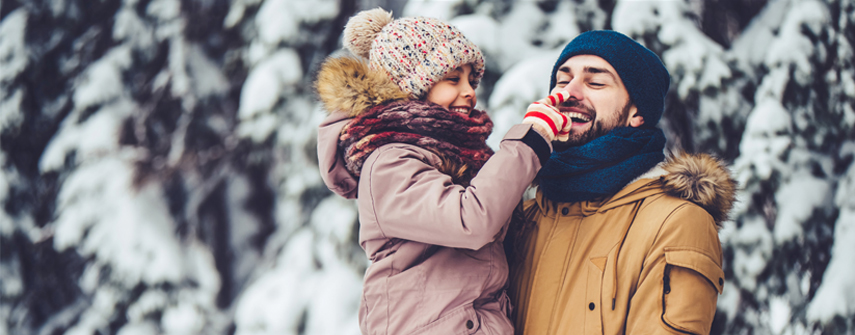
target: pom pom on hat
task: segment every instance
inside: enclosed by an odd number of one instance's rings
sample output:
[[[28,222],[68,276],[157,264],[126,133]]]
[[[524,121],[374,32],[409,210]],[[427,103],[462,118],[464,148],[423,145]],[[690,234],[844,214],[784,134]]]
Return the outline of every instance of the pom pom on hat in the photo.
[[[363,11],[349,19],[344,29],[343,43],[346,48],[356,55],[365,58],[369,58],[372,42],[384,27],[392,21],[392,13],[386,11],[380,8]]]

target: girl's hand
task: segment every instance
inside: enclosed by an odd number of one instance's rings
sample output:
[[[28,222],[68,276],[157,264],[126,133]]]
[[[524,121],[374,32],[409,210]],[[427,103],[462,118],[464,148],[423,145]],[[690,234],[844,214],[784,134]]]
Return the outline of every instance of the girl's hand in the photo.
[[[569,132],[572,125],[568,117],[560,113],[556,106],[564,102],[567,98],[569,94],[563,91],[559,91],[551,95],[544,99],[532,103],[528,108],[522,123],[527,123],[532,124],[532,127],[549,141],[565,141],[569,139]]]

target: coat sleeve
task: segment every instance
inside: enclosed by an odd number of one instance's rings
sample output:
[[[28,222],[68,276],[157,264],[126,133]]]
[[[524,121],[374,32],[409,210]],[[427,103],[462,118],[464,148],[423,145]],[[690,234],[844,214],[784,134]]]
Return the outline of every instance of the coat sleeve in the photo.
[[[450,177],[440,172],[429,163],[427,151],[411,145],[401,144],[392,144],[381,147],[367,159],[363,167],[359,191],[360,202],[369,201],[360,205],[361,216],[377,223],[383,237],[404,239],[430,244],[475,250],[494,240],[508,221],[512,212],[519,202],[523,193],[541,167],[540,159],[526,139],[536,133],[530,129],[530,125],[518,125],[511,129],[500,144],[500,150],[489,159],[467,187],[453,184]],[[540,135],[536,135],[548,151],[552,150]]]
[[[673,210],[665,220],[645,260],[644,271],[639,279],[638,288],[631,300],[626,325],[626,334],[709,334],[716,309],[717,296],[722,292],[724,275],[721,267],[722,259],[721,247],[713,219],[705,210],[691,203],[685,202]]]

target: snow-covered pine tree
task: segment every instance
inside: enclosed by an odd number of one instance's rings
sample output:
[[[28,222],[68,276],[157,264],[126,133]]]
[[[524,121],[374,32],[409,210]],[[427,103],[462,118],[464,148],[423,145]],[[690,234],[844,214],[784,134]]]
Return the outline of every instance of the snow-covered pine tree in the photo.
[[[346,21],[358,8],[353,3],[330,1],[269,0],[263,1],[234,1],[224,24],[241,32],[247,43],[240,52],[249,73],[241,90],[235,135],[250,150],[243,163],[260,186],[267,185],[270,199],[263,199],[275,228],[268,233],[261,264],[252,269],[252,280],[243,290],[235,305],[234,325],[236,334],[358,334],[356,315],[361,293],[361,277],[368,263],[356,240],[356,204],[331,193],[323,183],[318,172],[316,128],[325,115],[315,100],[313,89],[314,73],[325,58],[340,47],[340,36]],[[258,191],[248,189],[249,196]]]
[[[3,2],[3,60],[11,60],[14,71],[3,71],[3,117],[10,116],[2,126],[3,172],[6,216],[2,238],[5,293],[0,307],[5,319],[0,331],[17,334],[55,333],[80,334],[105,333],[223,333],[230,325],[221,315],[234,297],[236,277],[231,270],[243,250],[231,247],[233,237],[223,216],[248,206],[242,203],[224,209],[225,177],[238,173],[231,163],[239,151],[232,134],[242,73],[228,57],[234,43],[243,44],[221,25],[228,8],[226,2],[132,1],[67,1]]]
[[[733,222],[722,231],[722,239],[726,249],[729,283],[720,306],[727,314],[726,332],[741,333],[799,334],[806,333],[839,334],[851,332],[853,325],[853,284],[836,278],[852,273],[851,266],[838,265],[852,255],[848,218],[846,194],[852,191],[851,177],[847,177],[853,161],[852,143],[855,120],[852,113],[855,89],[852,67],[852,4],[843,2],[795,1],[770,2],[759,18],[745,31],[742,53],[738,63],[744,66],[743,72],[757,74],[758,85],[733,167],[743,188]]]

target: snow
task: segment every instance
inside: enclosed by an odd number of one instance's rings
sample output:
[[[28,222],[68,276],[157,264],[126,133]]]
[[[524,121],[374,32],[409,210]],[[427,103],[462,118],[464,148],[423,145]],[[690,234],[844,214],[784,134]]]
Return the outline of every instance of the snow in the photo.
[[[612,22],[614,30],[625,34],[631,37],[642,35],[645,31],[655,31],[664,19],[658,16],[673,18],[678,17],[674,11],[685,5],[675,1],[643,1],[621,0],[616,2],[613,12],[613,17]]]
[[[460,5],[465,1],[462,0],[432,1],[428,0],[413,0],[408,1],[402,13],[393,13],[393,18],[406,17],[414,17],[419,16],[436,18],[445,21],[447,21],[454,16],[454,8]]]
[[[246,81],[241,91],[241,95],[239,111],[240,124],[237,132],[242,137],[249,137],[258,142],[263,141],[274,131],[278,123],[277,118],[273,110],[276,103],[280,101],[282,95],[287,93],[294,85],[298,84],[303,75],[299,56],[293,49],[285,48],[272,55],[254,67],[247,77]]]
[[[153,186],[147,186],[136,192],[131,192],[131,169],[128,163],[115,158],[104,159],[81,166],[67,180],[60,191],[57,208],[58,218],[55,222],[55,233],[54,244],[58,251],[80,244],[79,252],[85,256],[94,255],[100,261],[108,263],[111,267],[115,278],[130,287],[141,281],[150,284],[156,284],[165,281],[177,281],[183,276],[183,266],[175,256],[181,254],[179,244],[172,232],[172,224],[159,189]]]
[[[301,23],[314,23],[320,20],[334,17],[338,11],[338,6],[336,1],[329,0],[315,1],[291,0],[268,0],[263,3],[256,16],[256,23],[261,41],[266,44],[274,46],[281,42],[285,42],[296,39],[300,33],[299,29]]]
[[[769,324],[773,334],[781,334],[790,323],[791,312],[791,308],[787,299],[779,297],[773,297],[769,299],[769,311],[770,317]]]
[[[792,143],[788,136],[779,134],[786,134],[790,132],[791,122],[790,115],[777,100],[768,98],[760,101],[751,113],[747,121],[744,136],[745,140],[740,143],[740,151],[743,155],[739,157],[734,164],[739,174],[737,178],[744,186],[747,177],[751,172],[748,167],[753,165],[753,172],[763,179],[768,179],[774,169],[782,169],[782,163],[779,158]]]
[[[119,135],[123,119],[137,108],[134,104],[126,100],[121,100],[103,107],[98,112],[91,116],[83,123],[79,123],[79,118],[82,111],[78,111],[64,120],[60,128],[60,132],[53,138],[43,154],[39,164],[40,170],[46,172],[61,168],[65,161],[66,155],[73,151],[76,153],[77,162],[92,158],[99,157],[107,153],[114,152],[119,148],[116,139]]]
[[[741,247],[736,249],[733,267],[736,277],[742,287],[749,290],[753,290],[757,287],[756,278],[764,269],[768,260],[772,257],[773,246],[773,237],[766,228],[766,224],[762,218],[751,217],[746,219],[739,231],[730,237],[730,243]]]
[[[769,46],[775,39],[775,34],[788,11],[791,5],[791,1],[772,1],[767,4],[760,13],[753,19],[742,33],[733,41],[731,53],[740,64],[740,68],[753,72],[752,66],[762,63],[768,54]]]
[[[4,36],[0,41],[0,65],[3,69],[0,73],[0,87],[5,87],[9,81],[17,76],[24,70],[28,63],[27,55],[24,38],[28,14],[24,8],[19,8],[8,14],[0,23],[0,36]],[[0,91],[0,100],[5,100],[5,89]]]
[[[200,333],[204,325],[203,315],[196,307],[190,304],[181,302],[176,306],[168,308],[164,311],[162,318],[162,327],[166,335],[191,335]]]
[[[561,49],[545,52],[520,62],[505,72],[495,84],[487,109],[494,124],[494,130],[486,142],[494,149],[498,149],[500,141],[511,127],[521,121],[529,104],[548,96],[550,90],[549,83],[552,69],[556,60],[560,54]]]
[[[355,201],[345,199],[337,196],[329,196],[320,202],[313,212],[311,224],[315,228],[318,235],[329,237],[335,244],[346,244],[351,235],[357,221],[357,215]],[[334,263],[331,258],[329,263]]]
[[[458,16],[448,21],[448,23],[456,27],[474,44],[481,50],[487,62],[491,61],[490,58],[494,55],[500,55],[502,44],[504,40],[499,32],[500,26],[499,22],[486,15],[475,14]]]
[[[182,37],[174,37],[169,39],[170,46],[169,48],[168,67],[169,71],[172,96],[177,97],[187,96],[192,84],[187,71],[187,67],[188,61],[187,56],[189,47]],[[184,106],[188,110],[192,110],[192,106]],[[189,101],[186,98],[182,101]],[[188,96],[187,98],[192,98]]]
[[[807,317],[809,321],[829,322],[836,315],[848,315],[854,312],[851,302],[855,301],[855,282],[851,279],[855,277],[855,268],[850,261],[855,258],[855,231],[855,200],[852,196],[855,192],[855,166],[850,166],[844,178],[838,187],[834,202],[841,208],[840,213],[834,227],[834,241],[832,249],[832,256],[825,273],[821,284],[814,298],[810,303],[807,310]],[[846,142],[842,151],[852,153],[855,149],[855,142]]]
[[[113,26],[113,39],[117,41],[122,41],[126,40],[134,45],[132,47],[142,50],[149,50],[153,47],[155,42],[154,38],[154,34],[150,27],[140,18],[132,8],[125,6],[116,14],[115,22]]]
[[[501,52],[498,56],[496,61],[499,66],[498,71],[502,73],[509,70],[513,65],[530,58],[538,56],[543,51],[532,44],[533,40],[538,39],[539,29],[546,19],[543,13],[534,2],[520,2],[509,12],[502,22],[513,22],[513,24],[502,24],[498,32],[502,39],[501,48]]]
[[[19,89],[13,92],[10,96],[0,96],[0,110],[4,111],[0,115],[0,129],[14,129],[20,127],[24,120],[24,116],[21,112],[20,106],[23,98],[23,91]]]
[[[803,235],[801,227],[811,215],[814,209],[820,207],[824,207],[826,203],[830,201],[831,190],[830,186],[826,180],[819,179],[805,173],[793,176],[790,182],[783,184],[775,195],[776,202],[780,204],[788,204],[785,206],[779,206],[774,229],[774,236],[777,243],[781,244],[792,239]],[[792,199],[800,199],[800,201],[789,201]]]
[[[86,73],[79,82],[76,83],[73,99],[77,110],[81,110],[117,98],[122,95],[124,85],[123,84],[121,73],[125,69],[131,64],[131,50],[127,47],[117,47],[112,50],[100,60],[88,68]]]
[[[227,93],[229,86],[228,80],[221,71],[219,65],[213,62],[210,58],[205,55],[203,50],[197,45],[192,44],[188,46],[187,65],[190,74],[191,82],[197,97],[204,98],[221,95]]]
[[[140,323],[129,323],[122,327],[117,333],[117,335],[155,335],[159,333],[156,325],[151,322],[142,322]]]
[[[563,2],[558,2],[558,6],[555,11],[548,16],[548,30],[539,36],[546,46],[552,48],[562,48],[576,36],[580,33],[578,26],[572,23],[577,21],[575,9],[584,5],[573,2]]]
[[[311,298],[317,284],[312,270],[313,266],[311,258],[307,252],[312,249],[313,238],[312,233],[305,229],[292,235],[291,239],[282,252],[276,266],[263,274],[260,278],[246,288],[237,304],[235,315],[235,335],[266,334],[297,334],[296,330],[302,316],[302,309]]]
[[[132,324],[140,323],[144,322],[147,314],[153,313],[164,309],[168,304],[169,298],[165,291],[157,290],[148,290],[139,297],[136,302],[130,305],[126,313],[127,317]]]
[[[159,19],[162,21],[166,21],[171,20],[176,18],[180,15],[181,3],[176,0],[154,0],[148,4],[146,9],[146,13],[151,16]]]
[[[79,321],[73,326],[65,332],[65,335],[89,335],[95,333],[99,330],[107,328],[110,320],[110,316],[114,313],[115,307],[119,299],[120,292],[116,289],[110,286],[105,286],[98,289],[94,296],[90,306],[81,316]]]
[[[16,258],[9,264],[0,264],[0,282],[0,296],[7,297],[16,297],[24,293],[24,285],[23,281],[20,277],[9,275],[18,272],[16,269],[20,267],[20,263]]]

